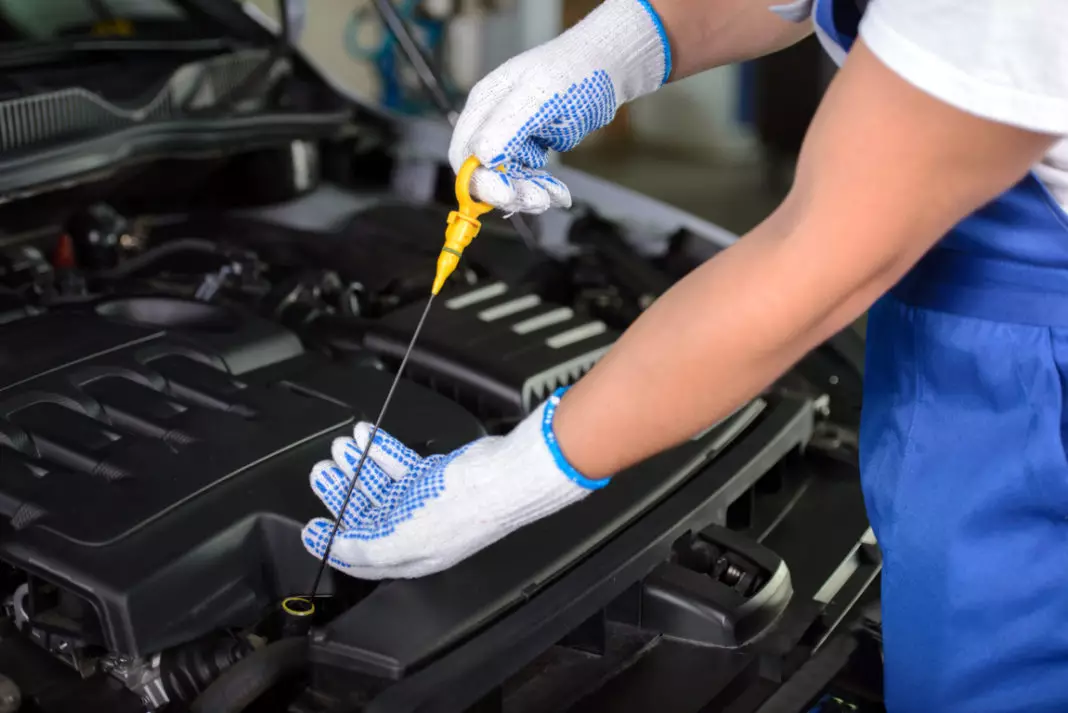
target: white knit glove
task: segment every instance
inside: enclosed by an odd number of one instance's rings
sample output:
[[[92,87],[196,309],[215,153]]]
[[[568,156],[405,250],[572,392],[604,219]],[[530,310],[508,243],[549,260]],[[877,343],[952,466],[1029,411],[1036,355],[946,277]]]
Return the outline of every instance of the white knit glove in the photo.
[[[609,481],[586,479],[567,463],[555,441],[551,423],[562,389],[523,421],[507,436],[482,438],[451,453],[423,458],[380,430],[362,469],[332,548],[329,564],[360,579],[413,578],[446,569],[517,529],[583,498]],[[331,450],[334,460],[318,463],[309,475],[312,488],[336,519],[363,450],[367,447],[371,425],[363,422],[355,427],[354,439],[336,439]],[[321,560],[335,522],[320,518],[309,522],[301,535],[307,549]]]
[[[551,207],[569,207],[572,199],[566,186],[544,171],[548,150],[567,151],[576,146],[587,134],[608,124],[620,105],[659,88],[671,73],[670,48],[660,19],[647,0],[607,0],[576,25],[553,40],[514,57],[489,74],[472,89],[454,131],[448,154],[454,172],[473,154],[486,168],[503,168],[502,172],[480,169],[473,174],[472,189],[476,197],[507,212],[541,213]]]

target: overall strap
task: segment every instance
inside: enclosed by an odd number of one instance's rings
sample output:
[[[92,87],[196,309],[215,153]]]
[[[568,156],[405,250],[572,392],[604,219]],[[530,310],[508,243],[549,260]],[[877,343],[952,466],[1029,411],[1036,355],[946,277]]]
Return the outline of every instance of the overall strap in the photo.
[[[892,291],[893,296],[911,306],[990,321],[1046,327],[1068,328],[1068,269],[1039,266],[965,253],[948,248],[935,248],[916,265]]]
[[[1032,172],[1015,186],[961,222],[901,280],[892,292],[900,300],[912,306],[993,321],[1040,326],[1068,328],[1068,224],[1068,218],[1038,178]]]

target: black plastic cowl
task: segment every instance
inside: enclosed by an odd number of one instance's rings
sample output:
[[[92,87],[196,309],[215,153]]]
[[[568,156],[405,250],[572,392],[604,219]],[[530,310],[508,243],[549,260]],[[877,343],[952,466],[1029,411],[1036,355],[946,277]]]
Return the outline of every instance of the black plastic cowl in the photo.
[[[740,648],[757,640],[770,631],[785,611],[794,593],[787,564],[773,552],[757,542],[719,526],[712,526],[695,536],[687,536],[675,546],[677,557],[655,569],[643,583],[641,606],[641,623],[643,628],[660,632],[672,638],[715,647]]]

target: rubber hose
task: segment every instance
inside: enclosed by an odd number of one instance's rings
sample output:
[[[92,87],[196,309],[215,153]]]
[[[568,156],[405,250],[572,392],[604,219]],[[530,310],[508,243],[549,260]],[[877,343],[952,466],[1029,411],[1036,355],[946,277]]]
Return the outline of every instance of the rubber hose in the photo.
[[[204,254],[217,255],[221,254],[222,250],[221,246],[211,241],[193,238],[183,238],[164,243],[148,250],[113,267],[93,273],[91,277],[98,279],[115,279],[127,277],[143,269],[164,258],[185,252],[195,252]]]
[[[229,668],[207,688],[191,705],[189,713],[240,713],[275,685],[289,676],[299,672],[306,667],[308,655],[308,645],[305,637],[283,639],[253,652]]]

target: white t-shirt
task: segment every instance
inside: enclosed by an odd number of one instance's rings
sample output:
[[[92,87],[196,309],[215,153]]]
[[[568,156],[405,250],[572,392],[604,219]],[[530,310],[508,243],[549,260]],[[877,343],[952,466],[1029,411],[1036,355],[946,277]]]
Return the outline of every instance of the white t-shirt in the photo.
[[[860,25],[860,36],[877,57],[911,84],[958,108],[982,117],[1031,130],[1068,137],[1068,0],[869,0]],[[1057,143],[1034,172],[1063,206],[1068,207],[1068,139]],[[839,60],[841,51],[830,53]]]

